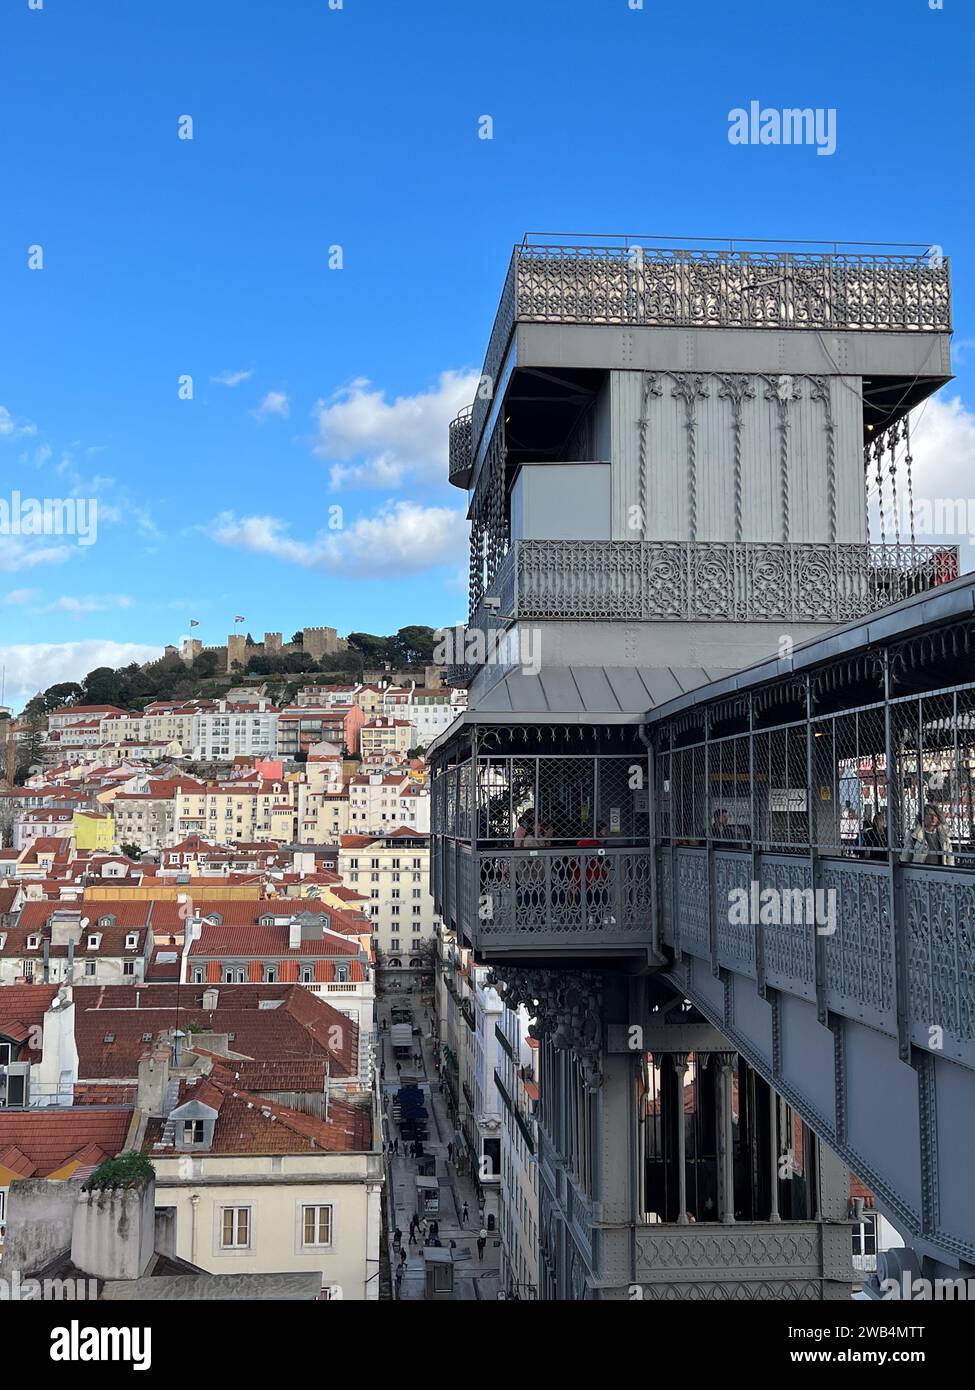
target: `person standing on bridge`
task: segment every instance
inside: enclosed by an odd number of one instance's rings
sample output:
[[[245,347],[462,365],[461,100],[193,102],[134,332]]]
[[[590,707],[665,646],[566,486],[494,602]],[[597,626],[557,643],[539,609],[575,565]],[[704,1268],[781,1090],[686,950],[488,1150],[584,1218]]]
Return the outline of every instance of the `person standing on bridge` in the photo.
[[[924,809],[923,819],[919,816],[907,837],[901,856],[901,861],[919,864],[951,866],[954,862],[951,842],[940,811],[929,803]]]

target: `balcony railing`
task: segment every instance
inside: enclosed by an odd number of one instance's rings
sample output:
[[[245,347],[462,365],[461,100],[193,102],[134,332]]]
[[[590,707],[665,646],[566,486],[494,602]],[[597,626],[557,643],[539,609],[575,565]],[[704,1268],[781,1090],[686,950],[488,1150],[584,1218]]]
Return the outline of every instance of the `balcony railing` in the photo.
[[[912,247],[867,252],[833,243],[829,250],[752,249],[676,248],[631,244],[605,245],[543,243],[517,245],[512,255],[482,373],[496,383],[516,321],[641,326],[924,332],[951,332],[950,268],[948,259]],[[472,443],[476,449],[492,401],[480,398],[474,402]]]
[[[651,857],[649,848],[607,849],[481,850],[445,838],[445,920],[453,921],[477,951],[529,956],[543,950],[571,956],[606,950],[638,953],[649,943],[651,930]]]
[[[556,541],[515,541],[487,595],[499,598],[499,614],[486,616],[495,626],[503,617],[526,620],[839,622],[852,620],[959,577],[959,552],[956,546],[848,543]],[[483,603],[470,627],[475,630],[487,612]]]
[[[449,482],[466,489],[470,481],[473,460],[472,447],[472,407],[467,405],[449,425],[449,455],[448,470]]]

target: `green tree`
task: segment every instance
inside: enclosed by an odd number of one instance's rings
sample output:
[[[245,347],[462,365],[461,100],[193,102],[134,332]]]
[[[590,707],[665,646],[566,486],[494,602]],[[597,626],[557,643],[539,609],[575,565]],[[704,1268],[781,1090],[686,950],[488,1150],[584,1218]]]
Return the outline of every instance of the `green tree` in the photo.
[[[428,626],[412,625],[401,628],[394,637],[388,639],[391,648],[395,654],[395,664],[406,666],[433,664],[434,630]]]
[[[42,698],[45,711],[50,712],[79,701],[82,694],[82,687],[75,682],[62,682],[53,685],[44,692]]]
[[[108,667],[99,667],[88,673],[84,678],[80,703],[88,705],[95,704],[116,705],[120,703],[123,693],[123,681],[119,673]]]
[[[360,653],[366,660],[370,664],[379,666],[386,662],[391,662],[393,658],[391,652],[389,638],[366,633],[355,632],[350,633],[347,640],[350,646]]]

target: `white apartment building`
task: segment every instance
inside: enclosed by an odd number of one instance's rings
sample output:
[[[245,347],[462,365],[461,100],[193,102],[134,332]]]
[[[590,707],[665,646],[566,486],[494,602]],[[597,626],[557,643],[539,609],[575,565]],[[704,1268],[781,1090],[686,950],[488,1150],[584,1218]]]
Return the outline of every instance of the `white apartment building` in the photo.
[[[278,711],[263,701],[251,706],[230,706],[222,700],[216,709],[195,713],[192,722],[192,749],[194,758],[228,760],[238,757],[265,756],[276,752]]]
[[[435,912],[429,886],[429,841],[426,835],[400,830],[384,836],[351,834],[341,837],[337,869],[345,884],[369,896],[362,908],[373,924],[375,944],[379,952],[379,970],[400,975],[429,969],[429,952],[440,920]]]
[[[361,755],[364,760],[377,759],[387,754],[406,754],[413,745],[414,732],[413,727],[408,720],[389,716],[380,716],[366,722],[360,730],[359,735]]]
[[[203,834],[220,843],[248,842],[272,838],[280,808],[284,808],[286,833],[281,837],[290,840],[297,807],[298,782],[262,781],[258,783],[236,784],[232,782],[201,787],[198,783],[176,789],[173,841],[178,842],[190,834]]]
[[[529,1014],[523,1005],[516,1010],[504,1008],[498,1024],[498,1066],[495,1079],[502,1117],[500,1216],[501,1247],[500,1288],[508,1299],[528,1300],[538,1298],[538,1249],[539,1207],[536,1151],[537,1133],[534,1112],[539,1096],[539,1046],[528,1034]]]
[[[424,748],[451,725],[456,717],[467,708],[467,692],[459,689],[415,687],[390,687],[384,691],[381,714],[407,720],[413,728],[412,746]]]
[[[429,789],[419,786],[407,772],[384,772],[378,770],[351,777],[348,787],[349,829],[352,834],[381,834],[402,825],[427,834],[430,827],[430,804]]]

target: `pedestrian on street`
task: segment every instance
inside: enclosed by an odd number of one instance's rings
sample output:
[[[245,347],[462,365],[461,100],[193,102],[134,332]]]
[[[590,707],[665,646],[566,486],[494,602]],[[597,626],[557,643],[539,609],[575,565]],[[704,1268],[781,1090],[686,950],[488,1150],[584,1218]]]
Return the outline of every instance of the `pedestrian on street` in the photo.
[[[406,1250],[401,1248],[400,1253],[400,1268],[404,1268],[406,1264],[407,1260],[407,1255]]]
[[[431,1230],[433,1235],[439,1237],[439,1221],[434,1221],[431,1225]]]
[[[448,1157],[448,1161],[451,1162],[453,1161],[453,1145],[451,1141],[447,1147]]]
[[[399,1149],[399,1138],[395,1138],[393,1146],[394,1154],[398,1157]]]
[[[401,1229],[397,1227],[394,1232],[394,1248],[398,1248],[401,1249],[402,1237]]]
[[[483,1262],[484,1252],[486,1244],[486,1230],[482,1229],[477,1240],[477,1246],[479,1262]]]
[[[408,1244],[413,1245],[417,1244],[416,1235],[416,1229],[415,1227],[411,1222]]]
[[[428,1223],[425,1217],[421,1218],[420,1227],[421,1234],[426,1237],[428,1229]]]
[[[401,1073],[401,1063],[397,1060],[396,1068],[399,1077]]]
[[[402,1285],[404,1273],[404,1268],[401,1263],[396,1269],[395,1274],[395,1278],[397,1294],[400,1293]]]
[[[463,1207],[461,1215],[461,1224],[462,1226],[466,1225],[469,1215],[469,1209],[467,1201],[465,1201]]]

